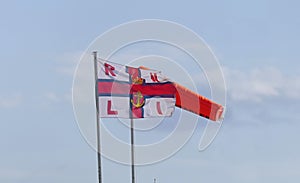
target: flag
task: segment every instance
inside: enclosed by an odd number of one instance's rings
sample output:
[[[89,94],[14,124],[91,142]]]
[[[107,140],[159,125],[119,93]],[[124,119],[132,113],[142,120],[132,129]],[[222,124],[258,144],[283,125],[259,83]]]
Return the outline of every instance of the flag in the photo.
[[[100,117],[139,118],[158,117],[171,116],[175,108],[176,96],[176,89],[172,82],[169,81],[160,71],[152,70],[146,70],[122,65],[115,63],[102,60],[97,60],[97,66],[98,70],[97,73],[98,78],[97,85],[97,91],[99,99],[99,113]]]

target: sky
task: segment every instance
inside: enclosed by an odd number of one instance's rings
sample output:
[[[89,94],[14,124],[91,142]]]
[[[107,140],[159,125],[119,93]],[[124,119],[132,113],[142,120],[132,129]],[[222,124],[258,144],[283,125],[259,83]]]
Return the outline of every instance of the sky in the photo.
[[[298,114],[300,95],[300,54],[298,50],[300,24],[298,7],[299,1],[254,0],[250,1],[194,1],[176,2],[168,0],[164,1],[72,1],[68,0],[38,1],[21,1],[13,0],[0,3],[0,49],[0,79],[1,83],[0,98],[0,182],[11,183],[64,182],[97,182],[97,170],[96,153],[85,140],[78,127],[73,111],[71,93],[75,68],[79,61],[81,55],[96,37],[113,27],[129,21],[145,19],[159,19],[171,21],[184,25],[202,37],[217,57],[224,73],[227,89],[227,102],[225,119],[216,139],[205,151],[199,152],[197,147],[207,121],[200,120],[193,135],[183,148],[171,157],[155,164],[137,167],[136,172],[137,182],[153,182],[154,177],[159,182],[192,182],[264,183],[295,182],[300,181],[300,147],[298,141],[300,137],[300,118]],[[130,182],[130,167],[103,158],[103,182]],[[119,134],[118,129],[110,125],[111,130]],[[204,94],[210,93],[203,88]],[[143,137],[145,141],[153,139]]]

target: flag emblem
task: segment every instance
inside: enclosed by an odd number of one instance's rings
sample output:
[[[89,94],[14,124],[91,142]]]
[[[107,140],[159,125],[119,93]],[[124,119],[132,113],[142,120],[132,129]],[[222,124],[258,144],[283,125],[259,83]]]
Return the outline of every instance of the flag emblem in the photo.
[[[143,106],[145,102],[144,99],[144,98],[141,92],[139,91],[133,94],[133,99],[131,99],[131,101],[132,105],[136,108],[139,108]]]

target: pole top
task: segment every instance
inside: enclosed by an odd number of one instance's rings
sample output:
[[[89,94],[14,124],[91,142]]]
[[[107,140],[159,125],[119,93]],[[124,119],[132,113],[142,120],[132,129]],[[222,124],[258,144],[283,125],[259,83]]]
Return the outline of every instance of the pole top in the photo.
[[[93,51],[92,54],[93,55],[95,60],[97,59],[97,51]]]

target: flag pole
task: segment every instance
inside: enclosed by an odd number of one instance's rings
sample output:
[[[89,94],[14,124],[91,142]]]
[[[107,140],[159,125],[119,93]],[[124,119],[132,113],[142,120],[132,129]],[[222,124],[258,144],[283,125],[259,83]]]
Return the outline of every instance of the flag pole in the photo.
[[[131,131],[131,169],[132,179],[132,183],[135,183],[135,171],[134,156],[134,128],[133,117],[131,117],[131,121],[130,125]]]
[[[102,183],[102,179],[101,162],[101,157],[100,134],[100,123],[99,106],[98,89],[98,77],[97,60],[97,51],[95,51],[93,52],[94,60],[94,66],[95,86],[95,92],[96,110],[96,119],[97,137],[97,151],[98,169],[98,179],[99,183]]]

